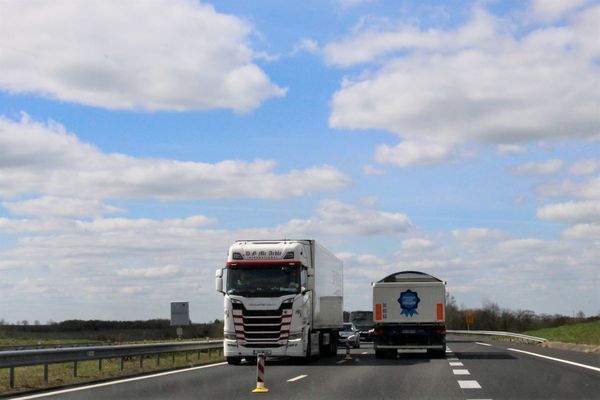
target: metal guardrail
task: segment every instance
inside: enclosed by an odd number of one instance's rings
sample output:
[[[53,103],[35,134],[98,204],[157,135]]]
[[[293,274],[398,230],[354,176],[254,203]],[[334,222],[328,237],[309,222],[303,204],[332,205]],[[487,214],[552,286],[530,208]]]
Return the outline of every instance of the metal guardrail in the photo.
[[[487,331],[465,330],[448,330],[445,332],[452,334],[468,334],[477,335],[498,336],[502,336],[515,338],[540,343],[546,342],[548,339],[521,334],[509,332],[497,331]]]
[[[102,359],[121,358],[121,370],[123,370],[125,358],[139,356],[140,367],[143,367],[144,356],[151,355],[156,355],[157,365],[160,365],[160,354],[172,353],[174,358],[176,353],[185,353],[187,359],[189,352],[198,352],[198,358],[201,352],[207,351],[211,355],[212,350],[218,350],[222,355],[223,347],[222,339],[211,341],[196,341],[149,344],[139,344],[107,346],[70,347],[55,349],[43,349],[8,351],[0,351],[0,368],[9,368],[9,386],[14,389],[14,368],[35,365],[44,365],[44,380],[48,383],[48,365],[58,363],[73,362],[73,375],[77,377],[77,362],[82,361],[99,360],[99,370],[102,370]]]

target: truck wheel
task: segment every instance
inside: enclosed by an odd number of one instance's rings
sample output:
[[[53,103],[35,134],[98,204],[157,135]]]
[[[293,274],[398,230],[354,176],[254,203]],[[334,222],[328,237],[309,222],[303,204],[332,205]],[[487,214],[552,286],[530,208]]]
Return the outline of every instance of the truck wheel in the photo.
[[[230,365],[239,365],[241,362],[241,357],[237,356],[238,357],[235,356],[231,357],[226,357],[227,363]]]

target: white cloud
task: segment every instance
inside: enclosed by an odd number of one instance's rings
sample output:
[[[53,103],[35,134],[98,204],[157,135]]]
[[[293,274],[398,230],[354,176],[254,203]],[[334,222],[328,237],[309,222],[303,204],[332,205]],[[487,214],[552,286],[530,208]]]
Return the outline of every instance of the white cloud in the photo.
[[[303,38],[297,43],[292,52],[292,56],[298,53],[303,51],[307,52],[311,54],[316,54],[320,51],[318,43],[314,40],[313,39]]]
[[[587,200],[600,200],[600,176],[596,176],[584,181],[565,180],[560,182],[552,182],[543,184],[538,187],[537,190],[542,197],[569,197]]]
[[[563,160],[555,159],[539,162],[528,162],[517,166],[512,169],[513,173],[520,174],[543,175],[549,174],[553,174],[559,172],[564,166]]]
[[[595,244],[596,248],[600,247],[600,223],[590,223],[588,224],[577,224],[567,229],[562,233],[563,237],[573,240],[583,240],[581,241],[597,240]],[[598,256],[600,257],[600,253]]]
[[[503,241],[498,243],[497,246],[499,250],[504,251],[511,253],[519,253],[532,251],[539,250],[545,246],[544,241],[537,239],[530,238],[526,239],[514,239]]]
[[[401,242],[401,249],[404,251],[425,251],[430,250],[435,247],[435,244],[430,240],[425,239],[421,238],[411,238],[405,240]]]
[[[420,141],[406,140],[395,146],[381,145],[377,147],[375,155],[375,160],[382,164],[391,164],[399,166],[424,165],[429,165],[436,164],[451,159],[453,154],[451,145],[440,143],[436,143],[432,141]]]
[[[573,163],[569,168],[569,172],[574,175],[587,175],[597,173],[600,169],[600,160],[592,159],[583,159],[585,160],[580,160]]]
[[[359,209],[354,206],[334,200],[322,200],[317,209],[316,217],[306,220],[293,220],[283,226],[277,227],[277,231],[282,231],[290,235],[318,235],[335,233],[361,235],[391,235],[405,233],[413,228],[409,218],[405,214],[384,212],[371,209]]]
[[[588,2],[588,0],[531,0],[531,12],[538,18],[545,21],[551,21],[564,16],[564,15]]]
[[[467,229],[461,229],[453,230],[450,232],[453,237],[457,239],[461,242],[477,242],[483,240],[499,240],[506,239],[511,236],[506,232],[494,229],[486,228],[469,228]]]
[[[364,165],[362,171],[363,175],[368,176],[382,176],[386,175],[386,171],[371,165]]]
[[[439,146],[433,154],[381,146],[376,155],[378,161],[410,166],[411,154],[423,155],[411,163],[448,161],[449,147],[470,143],[523,146],[526,142],[564,138],[589,138],[597,136],[600,131],[597,106],[600,102],[600,92],[588,83],[597,81],[599,67],[595,61],[600,54],[597,21],[600,17],[600,5],[587,8],[570,17],[568,25],[553,27],[531,27],[526,33],[517,35],[508,30],[511,20],[501,20],[480,9],[475,9],[469,22],[453,30],[425,30],[404,26],[386,32],[365,28],[346,40],[328,44],[324,49],[326,61],[341,66],[350,66],[364,63],[381,62],[381,67],[364,71],[353,78],[346,78],[332,99],[332,109],[329,121],[330,127],[345,129],[379,129],[391,132],[401,137],[404,143],[435,143]],[[420,150],[425,146],[414,146]]]
[[[125,2],[114,0],[95,2],[64,1],[32,1],[0,2],[0,14],[4,17],[0,28],[0,63],[3,67],[0,76],[0,88],[11,92],[34,93],[56,99],[112,109],[173,110],[177,111],[222,108],[244,111],[254,109],[270,97],[284,95],[286,91],[272,83],[266,75],[252,60],[258,55],[249,46],[249,38],[254,28],[240,18],[216,12],[212,6],[195,1],[179,0],[152,0],[143,2]]]
[[[179,273],[181,269],[177,266],[173,265],[167,265],[163,267],[132,268],[128,268],[120,269],[116,271],[118,276],[125,278],[140,278],[155,279],[171,277],[175,276]]]
[[[44,124],[33,122],[25,116],[21,121],[15,122],[0,117],[0,190],[4,197],[29,194],[95,199],[118,198],[156,198],[168,200],[189,199],[213,199],[239,197],[277,199],[304,195],[311,192],[334,190],[345,187],[351,179],[336,169],[325,165],[279,174],[274,172],[276,165],[274,161],[264,160],[247,161],[227,160],[213,164],[197,162],[162,159],[138,158],[116,153],[104,153],[94,146],[80,141],[74,134],[66,132],[65,128],[56,123]]]
[[[524,154],[528,152],[528,150],[526,146],[519,145],[513,144],[501,144],[497,146],[496,146],[498,155],[499,154]]]
[[[99,216],[109,214],[121,214],[127,212],[117,207],[106,205],[96,200],[90,200],[49,196],[43,196],[43,197],[21,201],[13,202],[3,202],[2,206],[7,209],[13,214],[25,216],[50,217],[74,217]]]
[[[570,202],[547,205],[537,210],[537,217],[541,219],[558,221],[566,223],[581,223],[596,222],[600,221],[600,201],[584,201],[576,202],[572,201]]]

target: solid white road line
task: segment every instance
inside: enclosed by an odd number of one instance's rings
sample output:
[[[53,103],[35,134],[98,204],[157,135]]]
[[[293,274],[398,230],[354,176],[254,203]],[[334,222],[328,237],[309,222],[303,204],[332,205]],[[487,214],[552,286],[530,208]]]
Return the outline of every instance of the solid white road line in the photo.
[[[492,347],[492,345],[490,344],[479,342],[474,342],[479,345],[484,346]]]
[[[455,367],[464,366],[462,362],[449,362],[449,365],[453,367]]]
[[[220,366],[227,365],[227,361],[219,363],[195,367],[185,369],[154,374],[108,382],[86,386],[67,389],[21,397],[15,398],[13,400],[27,400],[53,396],[66,393],[74,392],[107,386],[115,385],[130,382],[141,380],[150,379],[162,376],[181,373],[189,372],[201,369],[210,368]]]
[[[447,358],[447,361],[458,361],[460,360],[456,357],[450,357],[452,358]]]
[[[308,376],[306,375],[302,375],[295,377],[287,380],[287,382],[293,382],[304,378]]]
[[[508,348],[508,350],[522,353],[538,357],[555,361],[584,368],[592,370],[598,372],[600,372],[600,368],[574,362],[557,358],[547,356],[535,353],[517,349],[512,348]]]
[[[456,375],[470,375],[470,372],[466,369],[453,369],[453,374]]]
[[[475,380],[458,380],[459,385],[461,389],[481,389],[481,387],[477,381]]]

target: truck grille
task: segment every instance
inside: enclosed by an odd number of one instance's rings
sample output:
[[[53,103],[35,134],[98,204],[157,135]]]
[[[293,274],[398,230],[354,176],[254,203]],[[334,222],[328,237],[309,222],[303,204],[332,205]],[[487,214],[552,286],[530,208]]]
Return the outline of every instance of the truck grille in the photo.
[[[233,303],[233,314],[236,337],[240,344],[249,347],[275,347],[284,345],[287,343],[292,314],[292,303],[284,303],[278,309],[270,310],[247,310],[242,303]]]

